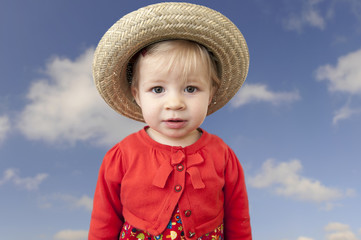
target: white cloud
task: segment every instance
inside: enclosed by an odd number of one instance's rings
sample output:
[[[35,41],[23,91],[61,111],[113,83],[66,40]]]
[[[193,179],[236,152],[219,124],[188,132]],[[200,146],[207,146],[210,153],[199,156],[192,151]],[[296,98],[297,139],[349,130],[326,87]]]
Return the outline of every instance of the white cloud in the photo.
[[[326,211],[330,211],[337,207],[342,207],[343,205],[338,203],[328,202],[324,204],[325,205],[321,207],[320,210]],[[346,196],[349,197],[351,196],[347,195],[347,193],[346,192]]]
[[[273,159],[268,159],[263,163],[262,168],[255,176],[249,178],[249,185],[255,188],[271,188],[272,191],[279,195],[293,198],[299,200],[320,203],[326,203],[346,196],[348,195],[337,189],[324,186],[320,181],[307,178],[300,175],[302,168],[301,162],[298,160],[292,160],[288,162],[275,163]]]
[[[324,29],[326,25],[326,21],[325,17],[322,16],[318,8],[318,5],[324,0],[309,0],[307,1],[302,1],[302,3],[301,12],[297,14],[293,13],[288,18],[284,19],[284,27],[288,30],[294,30],[298,32],[302,31],[303,27],[307,25],[313,27],[323,30]]]
[[[68,143],[73,144],[79,141],[91,141],[101,145],[106,145],[113,144],[129,134],[141,128],[143,124],[134,121],[121,116],[108,107],[97,92],[92,79],[91,66],[94,50],[89,48],[84,54],[79,57],[74,61],[64,58],[63,59],[56,57],[49,61],[46,66],[44,71],[46,79],[38,80],[32,83],[27,95],[28,103],[19,116],[18,127],[23,134],[28,138],[34,140],[43,140],[52,143]]]
[[[344,44],[348,42],[348,38],[345,36],[340,35],[338,36],[334,36],[332,41],[331,45]]]
[[[29,191],[38,189],[39,186],[48,176],[49,175],[44,173],[38,174],[34,177],[30,177],[22,178],[19,175],[19,171],[16,169],[11,168],[4,171],[2,179],[0,179],[0,186],[4,184],[9,182],[12,183],[17,186],[24,188]]]
[[[361,61],[361,49],[346,55],[339,58],[336,66],[332,66],[328,64],[320,67],[316,71],[316,79],[320,81],[327,81],[329,91],[334,92],[342,92],[350,94],[361,94],[361,69],[360,65]]]
[[[348,119],[357,114],[361,113],[361,108],[357,109],[352,109],[348,106],[350,105],[348,104],[346,105],[340,109],[336,111],[335,111],[333,119],[333,125],[337,125],[337,124],[339,121]]]
[[[316,79],[319,81],[327,81],[329,91],[332,93],[338,92],[346,94],[351,96],[361,96],[361,69],[360,65],[361,61],[361,49],[346,55],[339,58],[336,66],[332,66],[328,64],[320,67],[316,71]],[[348,119],[360,113],[361,113],[361,108],[355,107],[350,107],[350,103],[348,101],[343,107],[334,112],[333,123],[335,126],[339,121]]]
[[[75,202],[75,205],[79,207],[82,207],[90,211],[92,210],[93,204],[93,199],[87,196],[83,195],[79,200],[78,198]]]
[[[330,223],[324,227],[325,231],[329,232],[330,231],[347,231],[351,228],[346,224],[345,224],[337,222],[332,222]]]
[[[358,240],[358,239],[353,232],[349,231],[343,231],[341,232],[336,232],[328,234],[326,238],[328,240]]]
[[[10,129],[11,128],[10,123],[8,116],[4,115],[3,115],[1,116],[0,117],[0,144],[4,141]]]
[[[55,234],[53,238],[55,240],[84,240],[88,239],[88,231],[84,230],[62,230]]]
[[[361,21],[361,2],[358,0],[345,0],[341,1],[337,0],[332,1],[316,0],[303,0],[299,1],[289,1],[289,5],[285,5],[288,10],[288,17],[285,17],[283,21],[283,25],[285,29],[300,32],[307,26],[313,27],[321,30],[325,29],[328,21],[337,16],[336,12],[339,9],[345,9],[345,7],[349,7],[349,15],[355,17],[357,27]],[[342,4],[341,8],[339,8],[339,4]]]
[[[351,11],[351,12],[356,18],[359,22],[360,24],[361,22],[361,2],[358,0],[347,0],[345,1],[349,4]]]
[[[291,92],[274,92],[270,91],[266,85],[262,84],[245,84],[240,90],[237,94],[232,100],[231,103],[233,107],[237,107],[254,102],[267,102],[276,105],[280,104],[289,103],[300,99],[299,93],[297,91]]]
[[[52,205],[56,205],[59,206],[59,201],[61,205],[62,204],[65,203],[69,208],[74,209],[83,209],[89,211],[91,211],[93,206],[93,199],[85,195],[81,196],[82,197],[77,197],[67,194],[61,194],[57,193],[59,194],[55,194],[48,196],[43,196],[40,200],[40,207],[45,208],[49,208],[54,206]]]
[[[349,226],[348,225],[336,222],[332,222],[327,225],[324,228],[326,232],[330,232],[332,233],[328,233],[326,237],[327,240],[358,240],[358,239],[355,234],[351,231]]]
[[[297,240],[315,240],[312,238],[304,237],[301,237],[297,238]]]

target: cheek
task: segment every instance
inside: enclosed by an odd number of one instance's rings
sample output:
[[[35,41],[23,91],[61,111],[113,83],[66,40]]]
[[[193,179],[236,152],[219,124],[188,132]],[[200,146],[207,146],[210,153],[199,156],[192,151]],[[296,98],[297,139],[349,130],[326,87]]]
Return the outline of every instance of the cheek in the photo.
[[[208,95],[206,96],[205,96],[201,99],[200,99],[194,103],[190,104],[189,106],[193,109],[192,112],[200,116],[206,116],[208,109],[208,107],[210,102],[209,95]]]
[[[152,102],[145,98],[144,98],[141,98],[140,101],[140,105],[142,112],[143,116],[145,120],[150,119],[150,120],[156,116],[158,111],[156,105],[157,104],[151,103]]]

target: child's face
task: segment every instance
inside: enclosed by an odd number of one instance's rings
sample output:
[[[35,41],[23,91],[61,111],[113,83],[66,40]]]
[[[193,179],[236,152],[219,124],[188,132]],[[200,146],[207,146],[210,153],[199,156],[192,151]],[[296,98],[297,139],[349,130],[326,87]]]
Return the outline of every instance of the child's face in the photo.
[[[169,71],[162,68],[167,60],[167,58],[155,57],[151,55],[143,58],[139,63],[139,74],[137,86],[132,88],[132,92],[137,104],[141,107],[144,120],[150,127],[147,133],[155,140],[164,144],[176,146],[186,146],[195,142],[199,137],[199,133],[197,129],[203,122],[207,114],[208,106],[212,98],[211,82],[208,78],[204,67],[198,67],[197,70],[192,71],[184,78],[181,68],[173,67]]]

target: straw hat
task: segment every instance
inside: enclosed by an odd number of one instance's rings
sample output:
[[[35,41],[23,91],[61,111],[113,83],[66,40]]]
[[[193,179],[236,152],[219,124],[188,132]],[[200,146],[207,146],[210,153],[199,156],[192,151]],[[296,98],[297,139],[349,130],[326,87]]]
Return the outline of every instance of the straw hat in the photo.
[[[248,73],[249,61],[249,53],[245,39],[237,27],[227,18],[219,12],[203,6],[187,3],[169,2],[146,6],[126,15],[116,22],[105,34],[100,41],[95,51],[93,63],[93,75],[96,86],[103,99],[117,112],[127,117],[144,122],[140,108],[135,102],[131,94],[130,85],[127,79],[127,70],[130,59],[143,48],[153,43],[165,40],[176,39],[182,39],[194,41],[206,47],[216,58],[221,82],[219,87],[208,110],[208,115],[216,111],[225,105],[236,93],[243,83]]]

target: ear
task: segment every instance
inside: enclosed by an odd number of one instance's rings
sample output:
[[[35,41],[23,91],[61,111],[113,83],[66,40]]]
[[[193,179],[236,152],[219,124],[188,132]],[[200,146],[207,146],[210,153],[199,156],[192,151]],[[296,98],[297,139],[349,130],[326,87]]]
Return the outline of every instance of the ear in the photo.
[[[139,107],[140,105],[139,92],[137,87],[133,86],[131,86],[131,92],[134,99],[138,105]]]
[[[209,104],[207,105],[211,105],[213,98],[214,95],[217,89],[214,85],[213,87],[212,85],[209,98]]]

